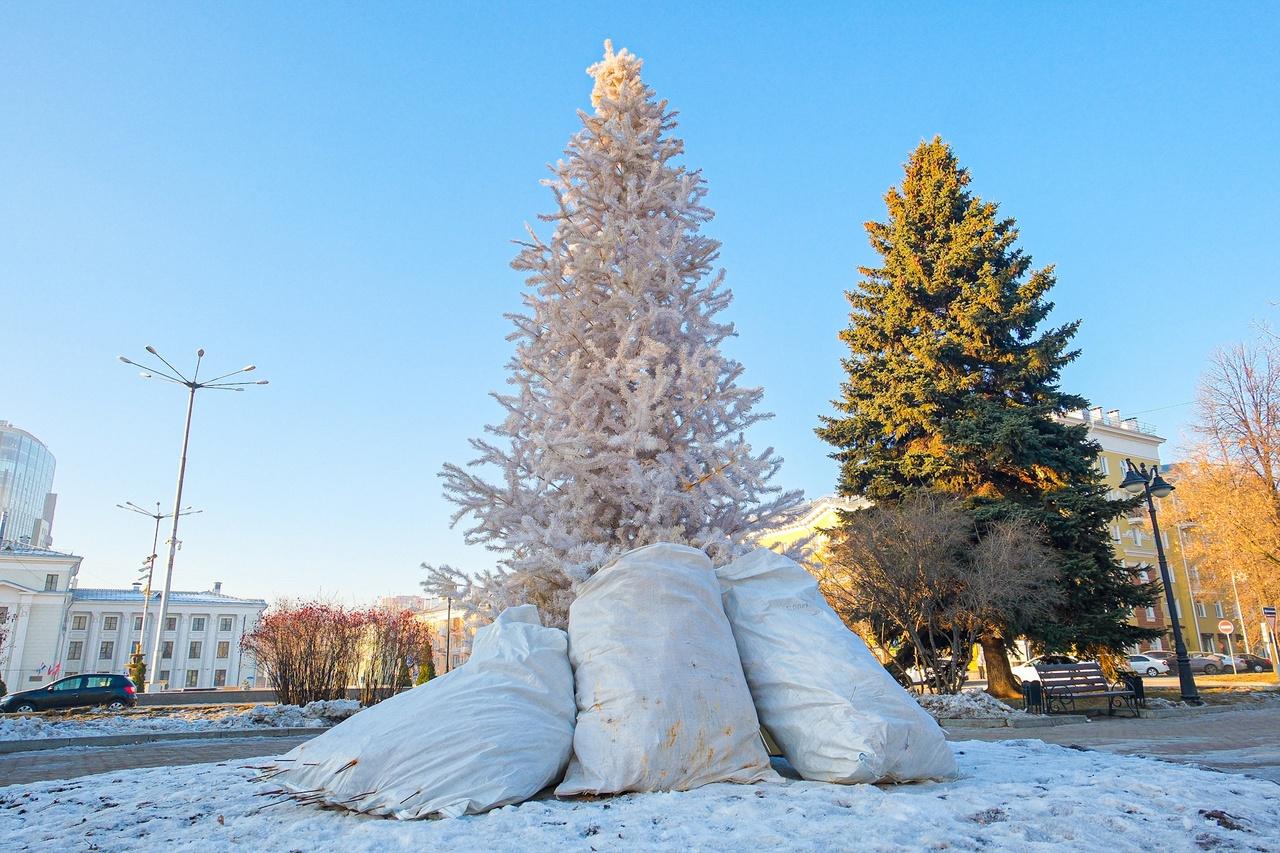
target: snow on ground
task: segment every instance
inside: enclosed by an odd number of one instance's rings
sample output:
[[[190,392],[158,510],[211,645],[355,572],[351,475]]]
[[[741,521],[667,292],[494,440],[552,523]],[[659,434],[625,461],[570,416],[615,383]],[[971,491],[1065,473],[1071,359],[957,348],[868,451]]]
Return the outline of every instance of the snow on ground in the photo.
[[[0,740],[18,740],[147,733],[290,727],[325,727],[347,717],[359,710],[359,702],[344,699],[309,703],[305,706],[289,705],[258,705],[246,710],[243,706],[208,707],[141,707],[122,712],[92,712],[66,716],[0,716]]]
[[[1116,851],[1275,850],[1280,848],[1280,786],[1254,779],[1129,756],[1065,748],[1033,740],[954,743],[962,777],[953,782],[894,786],[844,786],[791,780],[750,786],[717,784],[691,791],[560,801],[547,799],[453,820],[403,822],[308,806],[272,795],[270,782],[255,782],[256,771],[239,763],[146,769],[0,788],[0,848],[7,850],[72,849],[198,851],[239,849],[258,851],[514,850],[926,850],[1109,850]]]
[[[933,716],[938,719],[973,718],[1000,718],[1025,714],[1022,710],[1013,708],[981,690],[969,690],[954,695],[940,694],[923,694],[916,697],[918,702]]]

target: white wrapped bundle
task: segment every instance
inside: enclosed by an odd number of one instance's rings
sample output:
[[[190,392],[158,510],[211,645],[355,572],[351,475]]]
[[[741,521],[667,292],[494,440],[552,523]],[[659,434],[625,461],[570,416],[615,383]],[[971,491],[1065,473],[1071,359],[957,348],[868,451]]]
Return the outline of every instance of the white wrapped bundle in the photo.
[[[574,668],[578,713],[573,760],[557,795],[689,789],[713,782],[752,782],[774,777],[759,735],[759,726],[709,558],[691,547],[662,543],[628,552],[582,585],[569,613],[570,657]]]
[[[956,772],[955,759],[937,722],[895,681],[857,635],[849,631],[823,597],[815,579],[794,561],[766,549],[759,549],[717,570],[727,612],[759,718],[798,773],[808,780],[842,783],[897,782],[952,778]]]
[[[477,631],[470,660],[456,670],[366,709],[282,757],[274,781],[302,799],[338,805],[360,812],[406,819],[473,814],[527,799],[561,778],[571,753],[575,711],[572,674],[567,655],[567,638],[563,631],[542,626],[533,604],[506,609],[495,622]]]

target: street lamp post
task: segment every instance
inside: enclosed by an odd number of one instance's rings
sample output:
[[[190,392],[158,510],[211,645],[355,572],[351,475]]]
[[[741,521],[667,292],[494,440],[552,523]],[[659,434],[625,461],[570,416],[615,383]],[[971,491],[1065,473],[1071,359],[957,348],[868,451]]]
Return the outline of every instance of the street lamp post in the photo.
[[[173,521],[164,587],[162,594],[151,658],[153,666],[147,674],[147,692],[158,690],[157,678],[161,656],[162,639],[172,585],[172,577],[178,542],[177,534],[180,517],[191,424],[196,391],[206,389],[243,391],[245,386],[269,384],[267,380],[228,382],[230,378],[257,369],[252,364],[209,380],[200,381],[198,375],[205,352],[203,348],[197,350],[197,360],[191,379],[187,378],[150,345],[145,350],[165,365],[169,372],[137,363],[121,355],[119,361],[142,369],[142,378],[156,378],[188,388],[188,400],[174,506],[172,517]]]
[[[146,510],[130,501],[117,505],[117,507],[154,519],[155,525],[151,552],[146,561],[147,570],[142,614],[142,622],[139,640],[136,650],[131,657],[145,665],[144,649],[146,648],[147,624],[147,615],[151,593],[151,589],[155,565],[158,555],[158,538],[161,521],[171,515],[160,511],[161,504],[157,500],[155,511]],[[177,515],[197,514],[203,511],[185,507]]]
[[[1151,521],[1167,608],[1173,632],[1182,700],[1189,705],[1198,705],[1202,704],[1195,684],[1185,643],[1181,632],[1170,574],[1163,547],[1153,498],[1166,498],[1175,488],[1161,477],[1156,467],[1137,466],[1129,459],[1125,459],[1127,470],[1120,487],[1131,495],[1144,495]]]

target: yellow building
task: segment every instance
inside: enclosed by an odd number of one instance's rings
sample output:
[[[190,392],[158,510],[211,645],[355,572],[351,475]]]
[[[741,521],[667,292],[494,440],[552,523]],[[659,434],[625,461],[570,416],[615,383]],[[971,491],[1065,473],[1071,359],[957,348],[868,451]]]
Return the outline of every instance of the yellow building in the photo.
[[[1156,505],[1162,540],[1184,640],[1189,651],[1226,651],[1226,636],[1218,633],[1217,624],[1222,618],[1231,618],[1233,612],[1224,602],[1204,595],[1195,568],[1185,557],[1186,528],[1177,524],[1158,499]],[[1123,418],[1119,410],[1104,411],[1100,406],[1091,409],[1070,413],[1060,419],[1067,423],[1088,425],[1091,437],[1103,448],[1098,463],[1116,500],[1130,497],[1118,487],[1124,476],[1126,459],[1149,468],[1160,465],[1159,448],[1165,441],[1152,427],[1133,418]],[[1118,518],[1110,526],[1110,533],[1117,558],[1134,572],[1136,582],[1160,581],[1157,554],[1149,516],[1144,506]],[[1173,649],[1163,594],[1154,606],[1133,614],[1132,622],[1138,626],[1161,628],[1166,632],[1164,637],[1142,645],[1142,649]]]

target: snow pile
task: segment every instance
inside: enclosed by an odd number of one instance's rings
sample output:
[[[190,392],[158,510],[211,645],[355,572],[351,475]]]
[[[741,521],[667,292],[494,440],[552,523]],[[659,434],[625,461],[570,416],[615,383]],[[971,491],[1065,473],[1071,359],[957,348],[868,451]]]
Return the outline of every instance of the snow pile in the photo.
[[[286,727],[325,727],[353,714],[361,707],[357,701],[344,699],[325,702],[313,702],[304,707],[293,705],[259,705],[247,710],[244,706],[139,708],[117,713],[91,711],[68,715],[44,716],[0,716],[0,741],[185,732],[233,730]]]
[[[272,727],[326,727],[349,717],[360,710],[360,702],[350,699],[312,701],[304,706],[292,705],[257,705],[243,715],[244,719],[257,725]]]
[[[213,764],[120,771],[66,781],[29,783],[0,789],[0,837],[9,849],[208,850],[340,850],[346,853],[384,853],[389,850],[583,851],[720,850],[1148,850],[1177,851],[1274,849],[1280,834],[1280,788],[1270,782],[1137,757],[1070,749],[1030,740],[952,743],[961,774],[954,782],[882,786],[790,781],[747,786],[717,783],[686,792],[635,794],[589,800],[536,800],[478,815],[443,821],[393,821],[303,805],[271,795],[270,783],[255,783],[252,768]]]
[[[1145,705],[1147,709],[1158,709],[1181,708],[1188,707],[1185,702],[1172,700],[1159,697],[1150,697],[1145,699]]]
[[[1024,715],[1024,711],[1013,708],[983,691],[971,690],[952,695],[946,694],[926,694],[915,697],[919,704],[936,719],[993,719]]]

